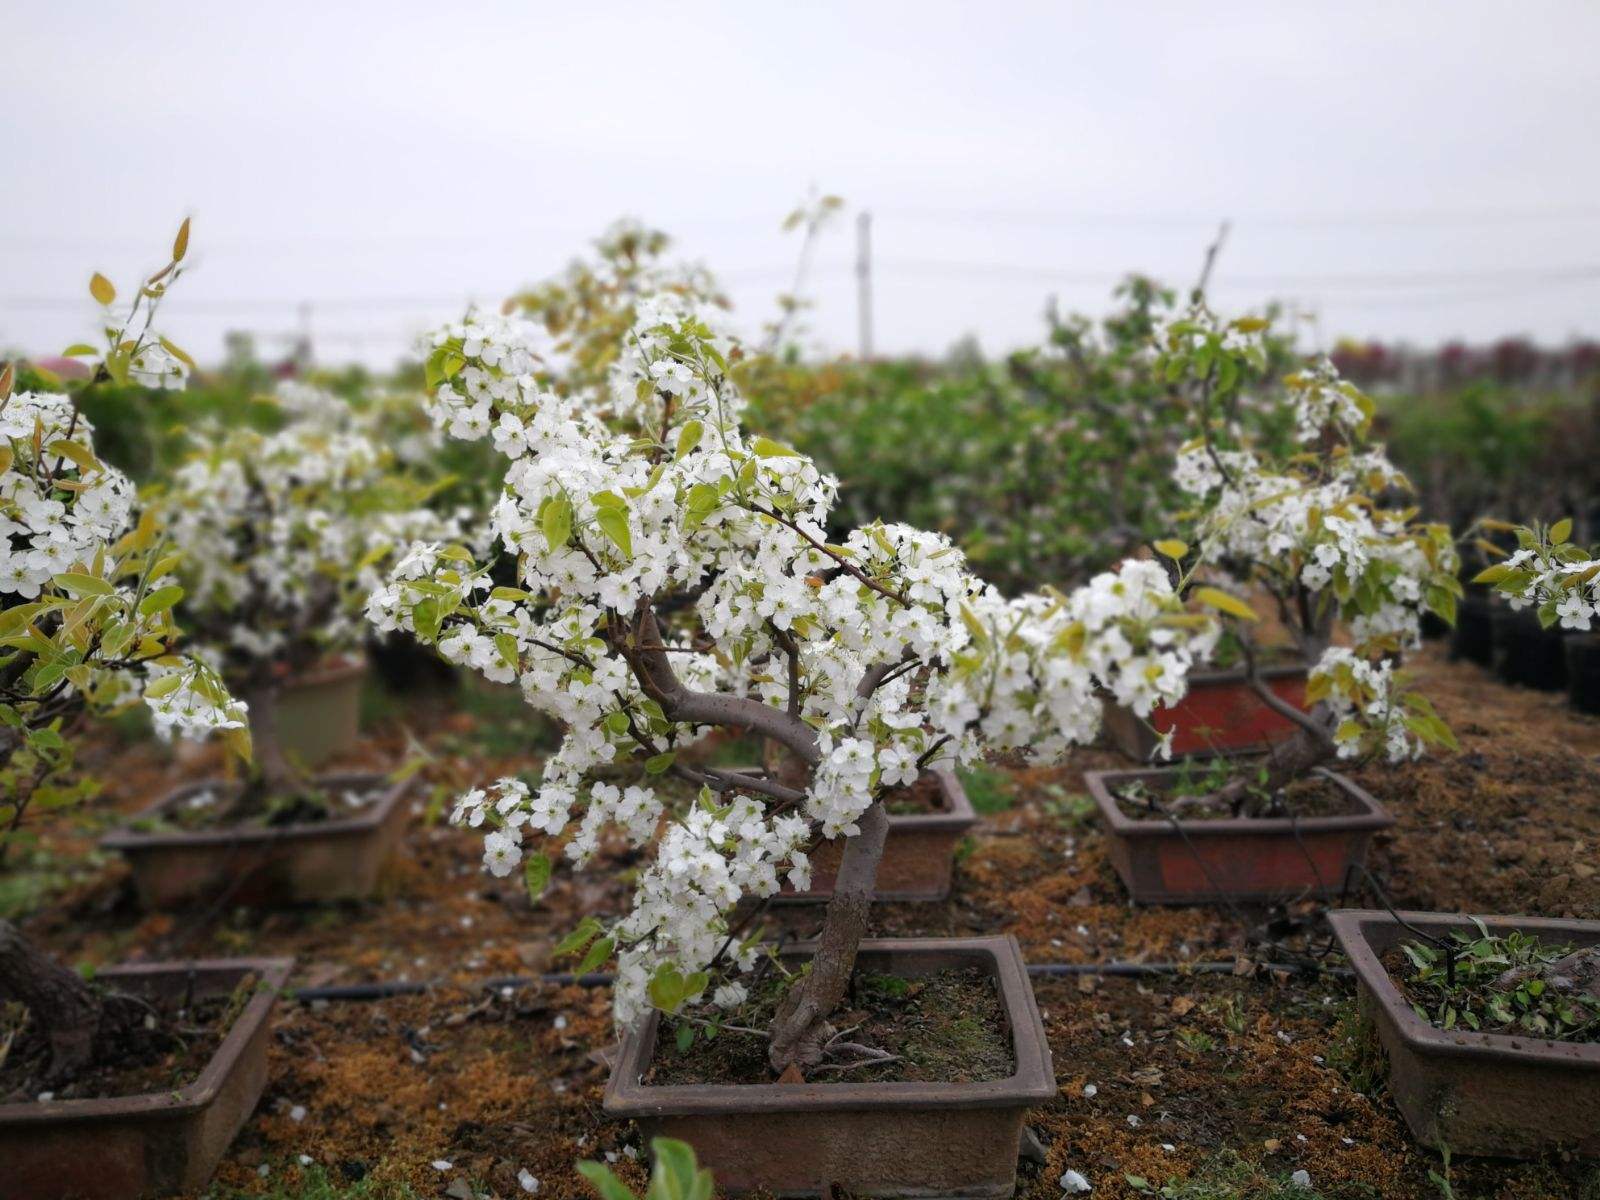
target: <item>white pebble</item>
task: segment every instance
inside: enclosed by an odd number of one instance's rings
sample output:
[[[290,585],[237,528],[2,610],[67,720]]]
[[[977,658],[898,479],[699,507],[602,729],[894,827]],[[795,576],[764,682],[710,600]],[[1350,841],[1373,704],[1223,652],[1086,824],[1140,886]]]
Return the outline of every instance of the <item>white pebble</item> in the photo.
[[[1098,1089],[1095,1084],[1090,1083],[1083,1086],[1082,1094],[1084,1098],[1093,1098],[1097,1093]]]
[[[1293,1188],[1309,1190],[1312,1186],[1310,1174],[1307,1170],[1302,1169],[1294,1172],[1290,1178],[1290,1183]]]
[[[1086,1176],[1075,1170],[1068,1169],[1060,1178],[1060,1185],[1066,1194],[1085,1194],[1092,1191],[1092,1186]]]
[[[303,1122],[307,1115],[307,1109],[302,1105],[296,1105],[291,1108],[289,1115],[290,1119],[295,1122]]]
[[[453,1169],[453,1163],[447,1160],[440,1159],[432,1161],[431,1165],[436,1171],[443,1172]]]
[[[568,1018],[564,1015],[558,1015],[554,1020],[553,1025],[555,1029],[559,1031],[567,1028],[568,1022]]]
[[[519,1171],[518,1182],[523,1192],[530,1194],[537,1193],[540,1187],[540,1180],[534,1176],[528,1169],[524,1168]]]

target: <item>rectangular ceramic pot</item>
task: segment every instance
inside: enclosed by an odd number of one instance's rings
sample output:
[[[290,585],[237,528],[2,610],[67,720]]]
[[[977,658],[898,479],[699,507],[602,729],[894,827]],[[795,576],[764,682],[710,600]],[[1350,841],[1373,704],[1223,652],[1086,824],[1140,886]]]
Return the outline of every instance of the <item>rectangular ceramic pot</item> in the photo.
[[[1558,1150],[1586,1156],[1600,1156],[1600,1044],[1562,1043],[1529,1036],[1437,1028],[1414,1012],[1380,959],[1397,944],[1415,938],[1383,910],[1346,910],[1329,914],[1330,923],[1357,976],[1360,1012],[1373,1024],[1389,1060],[1389,1090],[1415,1137],[1423,1144],[1453,1153],[1534,1157]],[[1600,922],[1508,916],[1480,918],[1493,935],[1518,931],[1581,947],[1600,944]],[[1462,915],[1402,912],[1403,920],[1436,938],[1459,930],[1476,936],[1476,927]]]
[[[1373,832],[1393,826],[1395,820],[1368,792],[1336,772],[1321,770],[1317,773],[1350,796],[1352,810],[1349,814],[1303,818],[1237,818],[1169,821],[1161,818],[1134,819],[1123,814],[1113,795],[1128,783],[1143,782],[1155,788],[1177,777],[1177,769],[1087,772],[1084,779],[1105,826],[1108,855],[1135,903],[1184,904],[1226,900],[1263,902],[1306,896],[1332,897],[1340,893],[1352,865],[1364,864]]]
[[[409,817],[407,801],[409,781],[387,785],[383,775],[358,773],[323,776],[316,783],[331,788],[384,789],[356,816],[284,826],[143,832],[130,825],[103,838],[102,848],[119,851],[129,862],[141,904],[148,909],[180,908],[225,897],[230,904],[263,906],[367,898],[375,890],[382,867],[398,847]],[[158,818],[207,788],[225,790],[229,785],[215,780],[184,786],[138,814],[134,820]]]
[[[909,976],[971,964],[997,978],[1017,1068],[1008,1079],[984,1083],[866,1082],[810,1082],[794,1084],[650,1086],[640,1082],[654,1055],[661,1014],[653,1011],[626,1037],[603,1100],[606,1113],[636,1122],[645,1138],[667,1136],[689,1141],[726,1195],[760,1191],[779,1196],[823,1196],[836,1187],[853,1195],[879,1197],[1000,1197],[1012,1195],[1024,1113],[1029,1107],[1050,1100],[1056,1091],[1052,1059],[1021,953],[1013,937],[863,940],[858,965]],[[802,962],[815,947],[800,943],[784,954]]]
[[[1242,669],[1199,671],[1190,675],[1186,696],[1172,707],[1159,707],[1152,712],[1148,724],[1161,733],[1173,730],[1172,752],[1175,756],[1233,754],[1262,750],[1292,735],[1298,726],[1265,705],[1246,680],[1246,672]],[[1131,711],[1106,700],[1103,722],[1119,752],[1137,761],[1149,762],[1158,735]],[[1263,668],[1259,676],[1272,692],[1293,706],[1304,709],[1308,666],[1303,662]]]
[[[308,769],[354,749],[359,735],[360,695],[369,668],[363,657],[339,658],[289,679],[279,687],[275,700],[278,740],[287,758]]]
[[[890,814],[884,852],[877,871],[874,899],[882,901],[937,901],[945,899],[951,890],[955,853],[960,842],[979,821],[958,778],[949,770],[929,772],[936,780],[944,811],[921,814]],[[802,893],[787,888],[775,898],[774,903],[821,903],[831,898],[845,839],[821,841],[810,855],[812,887]]]
[[[200,1077],[182,1089],[105,1099],[82,1099],[0,1105],[0,1195],[20,1200],[129,1200],[196,1191],[205,1186],[233,1138],[251,1114],[266,1084],[269,1016],[290,969],[289,959],[227,959],[120,966],[101,970],[96,979],[142,995],[171,995],[192,987],[197,996],[228,995],[248,974],[258,975],[263,986],[249,999]]]

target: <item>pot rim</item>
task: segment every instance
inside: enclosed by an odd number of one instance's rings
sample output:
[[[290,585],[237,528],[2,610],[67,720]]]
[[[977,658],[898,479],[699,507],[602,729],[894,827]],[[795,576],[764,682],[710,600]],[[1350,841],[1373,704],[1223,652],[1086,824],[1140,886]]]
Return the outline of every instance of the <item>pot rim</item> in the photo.
[[[973,807],[958,776],[949,768],[927,768],[921,774],[934,777],[947,803],[947,811],[921,814],[888,814],[887,818],[891,832],[941,832],[964,833],[977,825],[980,819]],[[727,767],[745,774],[767,774],[761,767]]]
[[[369,669],[369,663],[364,652],[357,650],[333,653],[304,671],[285,676],[277,682],[278,691],[291,691],[337,684],[365,675]]]
[[[324,822],[302,822],[274,828],[227,828],[186,831],[140,832],[127,824],[100,839],[101,849],[134,852],[149,849],[206,846],[246,846],[368,834],[382,826],[410,789],[412,778],[390,783],[389,775],[378,772],[337,772],[314,777],[317,782],[330,786],[388,785],[378,799],[357,815]],[[238,786],[214,778],[178,786],[161,799],[133,815],[131,822],[158,817],[182,800],[205,789],[231,789]]]
[[[1461,1028],[1443,1031],[1416,1014],[1381,961],[1369,938],[1370,928],[1380,925],[1396,928],[1394,917],[1386,910],[1348,909],[1328,913],[1328,920],[1361,985],[1382,1008],[1402,1043],[1418,1054],[1466,1058],[1525,1065],[1531,1063],[1600,1072],[1600,1042],[1562,1042],[1519,1034],[1477,1032]],[[1600,944],[1600,921],[1554,918],[1485,915],[1477,917],[1494,933],[1520,932],[1575,935],[1579,944]],[[1476,930],[1469,915],[1400,910],[1397,915],[1409,924],[1433,934]]]
[[[1084,772],[1085,783],[1103,819],[1117,836],[1128,838],[1156,838],[1254,835],[1258,836],[1357,832],[1387,829],[1395,824],[1395,819],[1375,797],[1346,776],[1327,768],[1315,768],[1313,773],[1339,787],[1357,805],[1357,811],[1339,815],[1296,819],[1292,817],[1253,818],[1249,817],[1202,820],[1179,820],[1175,828],[1172,822],[1129,818],[1121,810],[1111,793],[1115,784],[1156,776],[1176,775],[1179,767]]]
[[[1241,684],[1247,681],[1248,670],[1245,666],[1224,668],[1206,668],[1190,672],[1187,678],[1187,684],[1190,691],[1197,687]],[[1257,677],[1263,681],[1304,676],[1308,675],[1311,668],[1310,661],[1297,653],[1293,659],[1262,667],[1257,670]]]
[[[606,1087],[602,1108],[613,1117],[630,1118],[747,1113],[798,1113],[908,1109],[959,1109],[1024,1107],[1051,1099],[1057,1091],[1053,1062],[1021,951],[1013,935],[981,937],[863,939],[859,953],[947,953],[959,958],[988,958],[999,985],[1012,1040],[1015,1072],[1005,1079],[979,1083],[927,1082],[838,1082],[647,1085],[639,1082],[655,1044],[661,1013],[653,1009],[624,1037],[621,1052]],[[788,953],[800,957],[815,950],[815,942],[796,943]]]
[[[109,1121],[145,1117],[176,1118],[196,1113],[211,1104],[234,1071],[243,1052],[267,1020],[279,994],[284,990],[294,959],[278,957],[254,957],[120,964],[99,970],[97,978],[111,980],[136,980],[162,976],[212,975],[243,976],[253,972],[259,975],[263,986],[250,998],[197,1078],[181,1089],[105,1098],[85,1098],[0,1104],[0,1127]]]

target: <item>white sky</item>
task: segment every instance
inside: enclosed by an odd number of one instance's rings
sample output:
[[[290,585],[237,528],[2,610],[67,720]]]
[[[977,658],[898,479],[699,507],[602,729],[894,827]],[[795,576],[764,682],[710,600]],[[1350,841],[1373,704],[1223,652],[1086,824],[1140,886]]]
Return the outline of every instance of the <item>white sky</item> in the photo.
[[[1600,4],[1586,2],[1242,4],[666,3],[123,3],[5,0],[0,112],[0,344],[47,354],[93,327],[85,279],[98,268],[120,283],[158,263],[181,216],[194,215],[193,267],[163,322],[175,340],[208,357],[228,327],[287,333],[308,300],[320,358],[389,362],[418,329],[557,269],[614,217],[630,213],[667,229],[723,277],[750,327],[765,318],[790,273],[798,242],[777,232],[780,217],[814,184],[874,213],[878,351],[941,351],[967,331],[995,351],[1036,338],[1048,293],[1067,307],[1099,312],[1117,275],[1136,268],[1188,285],[1220,218],[1235,222],[1212,289],[1219,304],[1238,308],[1280,294],[1316,311],[1323,340],[1343,333],[1422,342],[1523,333],[1551,342],[1600,333]],[[816,339],[833,350],[854,348],[853,222],[845,220],[820,245],[813,285]]]

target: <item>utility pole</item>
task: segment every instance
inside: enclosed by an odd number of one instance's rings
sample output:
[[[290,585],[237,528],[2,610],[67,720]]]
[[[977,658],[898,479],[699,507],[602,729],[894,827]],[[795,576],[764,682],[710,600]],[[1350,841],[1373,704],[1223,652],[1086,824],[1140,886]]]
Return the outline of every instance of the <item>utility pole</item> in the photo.
[[[863,361],[871,360],[873,353],[873,330],[871,264],[871,212],[861,211],[857,218],[857,251],[856,270],[858,286],[858,326],[859,358]]]

